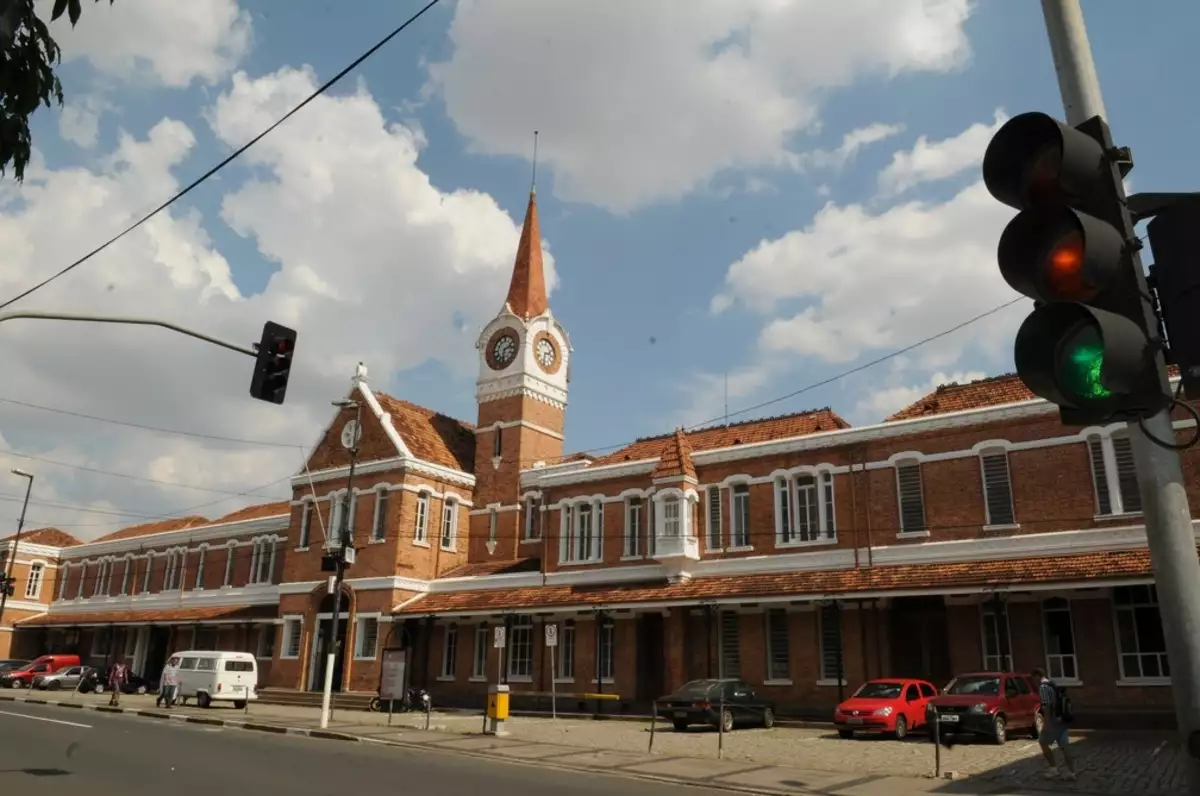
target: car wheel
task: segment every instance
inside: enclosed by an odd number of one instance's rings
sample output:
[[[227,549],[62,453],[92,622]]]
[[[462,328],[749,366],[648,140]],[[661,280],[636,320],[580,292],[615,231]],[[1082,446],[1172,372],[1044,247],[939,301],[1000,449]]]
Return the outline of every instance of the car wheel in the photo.
[[[148,690],[146,685],[142,684],[137,686],[135,690],[136,694],[141,695],[145,695]]]
[[[211,697],[206,693],[201,693],[197,695],[197,706],[203,709],[207,709],[211,707]]]
[[[839,729],[838,732],[839,737],[843,739],[852,739],[854,736],[854,731],[846,729]]]
[[[1031,735],[1034,740],[1039,740],[1044,727],[1045,721],[1043,713],[1039,710],[1035,715],[1034,723],[1031,729]]]
[[[992,739],[996,744],[1001,745],[1007,741],[1007,730],[1006,721],[1003,716],[997,715],[993,720],[993,726]]]
[[[903,740],[907,735],[908,728],[905,716],[902,715],[897,717],[895,724],[895,728],[894,732],[896,740]]]
[[[97,694],[101,694],[105,693],[106,689],[105,684],[97,683],[94,687],[94,692]]]
[[[764,728],[769,729],[773,727],[775,723],[775,716],[773,710],[770,708],[765,708],[763,715],[763,724]]]
[[[686,731],[689,725],[686,721],[681,721],[677,720],[673,722],[674,730],[678,732],[682,732]]]
[[[734,718],[733,713],[729,710],[723,710],[720,719],[720,727],[723,732],[731,732],[734,728]]]
[[[61,682],[57,681],[53,681],[45,687],[48,689],[54,691],[61,690],[62,686]]]
[[[15,689],[19,689],[23,687],[23,683],[18,680],[14,680],[11,684],[11,688]]]

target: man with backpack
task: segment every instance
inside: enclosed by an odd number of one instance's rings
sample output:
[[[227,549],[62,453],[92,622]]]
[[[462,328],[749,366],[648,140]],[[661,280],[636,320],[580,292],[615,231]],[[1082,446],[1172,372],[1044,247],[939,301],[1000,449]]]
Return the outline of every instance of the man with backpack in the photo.
[[[1068,748],[1069,744],[1068,726],[1074,719],[1070,701],[1063,689],[1048,678],[1042,670],[1034,669],[1031,674],[1037,686],[1042,707],[1043,725],[1038,741],[1043,755],[1051,769],[1044,775],[1049,779],[1060,778],[1071,783],[1076,780],[1074,761]],[[1059,770],[1052,747],[1056,744],[1063,755],[1063,768]]]

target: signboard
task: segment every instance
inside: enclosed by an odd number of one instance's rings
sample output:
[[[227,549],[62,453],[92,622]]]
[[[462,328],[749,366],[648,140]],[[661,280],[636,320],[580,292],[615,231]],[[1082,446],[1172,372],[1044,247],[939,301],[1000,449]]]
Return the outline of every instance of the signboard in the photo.
[[[383,650],[381,669],[380,700],[401,700],[405,695],[406,650],[397,648]]]
[[[506,628],[503,626],[498,626],[494,628],[494,648],[501,649],[505,647],[506,639]]]
[[[557,624],[547,624],[545,627],[545,645],[548,647],[556,647],[558,643]]]

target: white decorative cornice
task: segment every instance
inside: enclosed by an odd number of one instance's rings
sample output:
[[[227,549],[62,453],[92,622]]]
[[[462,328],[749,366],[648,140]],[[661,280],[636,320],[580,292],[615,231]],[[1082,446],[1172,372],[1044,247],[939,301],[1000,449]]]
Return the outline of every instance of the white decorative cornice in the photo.
[[[64,551],[72,549],[71,547],[62,548],[29,542],[23,540],[19,542],[16,552],[13,551],[14,541],[10,539],[0,545],[0,549],[7,550],[10,556],[25,555],[36,557],[56,558]],[[19,559],[17,563],[21,563]]]
[[[521,487],[548,487],[613,479],[637,475],[650,475],[658,464],[658,458],[635,461],[589,467],[584,466],[570,469],[549,468],[549,467],[523,471],[521,475]]]
[[[394,426],[390,413],[385,412],[367,383],[365,369],[360,362],[361,373],[356,375],[355,384],[356,388],[394,446],[399,457],[412,458],[412,453]]]
[[[67,598],[50,603],[48,612],[51,616],[67,613],[170,610],[194,608],[248,605],[269,605],[278,603],[280,591],[278,585],[266,584],[234,588],[219,588],[196,590],[183,590],[175,589],[168,592],[113,596],[96,596],[79,599]]]
[[[356,464],[355,469],[356,474],[366,475],[395,470],[411,472],[472,489],[476,483],[474,475],[448,467],[412,457],[394,457]],[[293,489],[308,486],[310,481],[314,484],[334,480],[345,480],[349,475],[349,465],[292,476],[291,483]]]
[[[186,528],[106,541],[87,543],[62,550],[60,554],[63,560],[72,561],[104,555],[138,550],[148,547],[159,548],[176,544],[261,534],[288,530],[291,517],[288,513],[226,523],[193,526]]]

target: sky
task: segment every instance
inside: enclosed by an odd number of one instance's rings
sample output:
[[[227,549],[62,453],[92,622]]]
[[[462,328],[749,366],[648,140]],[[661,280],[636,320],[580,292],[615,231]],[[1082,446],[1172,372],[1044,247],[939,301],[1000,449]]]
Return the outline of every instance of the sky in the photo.
[[[1039,4],[1033,0],[620,0],[609,2],[444,0],[363,64],[224,169],[118,244],[9,309],[155,316],[248,346],[270,319],[298,329],[296,361],[285,405],[249,398],[250,358],[157,329],[14,319],[0,326],[0,528],[15,527],[26,482],[7,471],[18,466],[36,475],[27,528],[53,525],[86,539],[148,519],[184,513],[216,517],[250,503],[282,498],[361,360],[375,388],[473,422],[477,334],[503,302],[531,180],[534,131],[538,131],[537,196],[554,312],[574,346],[566,449],[602,452],[632,439],[729,417],[732,421],[830,406],[855,425],[873,423],[941,384],[1011,371],[1012,337],[1030,306],[1023,301],[877,365],[840,376],[1015,299],[998,273],[994,245],[1013,212],[991,199],[979,180],[982,151],[1003,120],[1028,110],[1063,115]],[[23,185],[0,177],[0,299],[6,299],[68,264],[144,214],[274,122],[424,4],[415,0],[297,0],[284,4],[261,0],[119,0],[85,5],[77,28],[55,22],[66,103],[34,115],[35,156]],[[1190,35],[1200,23],[1200,5],[1181,0],[1138,4],[1083,1],[1113,136],[1135,152],[1130,190],[1194,190],[1200,183],[1200,161],[1187,153],[1200,134],[1200,107],[1179,102],[1197,68]]]

